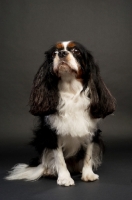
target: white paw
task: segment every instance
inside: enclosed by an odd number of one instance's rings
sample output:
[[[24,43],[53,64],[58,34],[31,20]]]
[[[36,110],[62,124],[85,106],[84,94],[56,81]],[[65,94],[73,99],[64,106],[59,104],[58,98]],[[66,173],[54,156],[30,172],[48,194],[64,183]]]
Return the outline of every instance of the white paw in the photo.
[[[99,179],[99,175],[95,174],[92,170],[84,170],[82,174],[82,178],[80,178],[84,181],[94,181]]]
[[[68,186],[75,185],[74,180],[70,177],[58,177],[57,184],[63,186]]]

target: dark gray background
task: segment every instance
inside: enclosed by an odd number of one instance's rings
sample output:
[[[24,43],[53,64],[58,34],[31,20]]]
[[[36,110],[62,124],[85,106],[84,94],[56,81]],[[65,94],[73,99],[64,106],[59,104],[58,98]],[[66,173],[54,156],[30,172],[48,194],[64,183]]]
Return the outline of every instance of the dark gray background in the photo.
[[[132,199],[132,159],[131,110],[131,106],[132,98],[131,94],[132,84],[132,23],[132,0],[46,0],[1,0],[0,3],[1,26],[0,30],[1,40],[0,57],[1,61],[0,68],[0,140],[1,165],[0,168],[2,191],[0,195],[2,199],[59,199],[91,199]],[[35,118],[28,113],[28,100],[32,84],[33,78],[38,68],[42,63],[44,59],[44,52],[53,44],[57,41],[64,40],[76,40],[86,46],[93,54],[100,68],[103,79],[117,100],[117,108],[114,116],[107,117],[103,122],[101,126],[106,146],[106,152],[103,165],[99,170],[100,180],[94,183],[83,183],[78,176],[73,177],[77,183],[75,187],[67,188],[56,186],[56,180],[43,179],[35,183],[31,183],[20,181],[7,182],[2,179],[11,167],[18,162],[27,162],[33,156],[34,152],[26,145],[32,136],[32,130],[33,126],[36,122]]]

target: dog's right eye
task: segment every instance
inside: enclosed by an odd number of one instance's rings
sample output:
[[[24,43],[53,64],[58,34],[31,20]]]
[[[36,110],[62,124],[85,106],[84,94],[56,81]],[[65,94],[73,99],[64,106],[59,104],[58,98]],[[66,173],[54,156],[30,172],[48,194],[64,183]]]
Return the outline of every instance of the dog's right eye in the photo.
[[[52,52],[52,56],[54,59],[55,56],[58,52],[58,50],[56,50]]]

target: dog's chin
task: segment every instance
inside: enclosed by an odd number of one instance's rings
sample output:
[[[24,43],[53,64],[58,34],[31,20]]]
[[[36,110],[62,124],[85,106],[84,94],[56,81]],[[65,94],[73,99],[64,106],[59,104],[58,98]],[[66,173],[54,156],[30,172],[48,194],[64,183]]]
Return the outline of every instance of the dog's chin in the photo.
[[[59,78],[60,77],[73,77],[74,76],[75,77],[77,73],[77,71],[67,64],[66,63],[62,63],[58,65],[56,72]]]

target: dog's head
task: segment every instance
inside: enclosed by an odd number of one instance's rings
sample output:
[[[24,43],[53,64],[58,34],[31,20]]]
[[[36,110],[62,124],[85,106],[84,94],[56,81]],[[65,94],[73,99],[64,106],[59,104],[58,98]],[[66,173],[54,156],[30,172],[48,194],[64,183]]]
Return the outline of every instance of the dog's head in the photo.
[[[45,52],[45,56],[46,55],[44,64],[40,67],[34,79],[33,87],[31,92],[30,99],[30,112],[34,115],[45,115],[50,114],[56,112],[56,110],[59,100],[58,83],[60,79],[64,81],[70,81],[75,78],[82,83],[83,87],[82,92],[89,88],[89,92],[87,95],[90,99],[90,106],[88,109],[88,111],[93,118],[103,118],[108,115],[114,112],[115,108],[115,100],[112,96],[110,92],[105,85],[101,78],[98,66],[95,64],[93,57],[89,51],[82,45],[77,42],[71,41],[67,42],[59,42],[54,45],[51,49]]]

